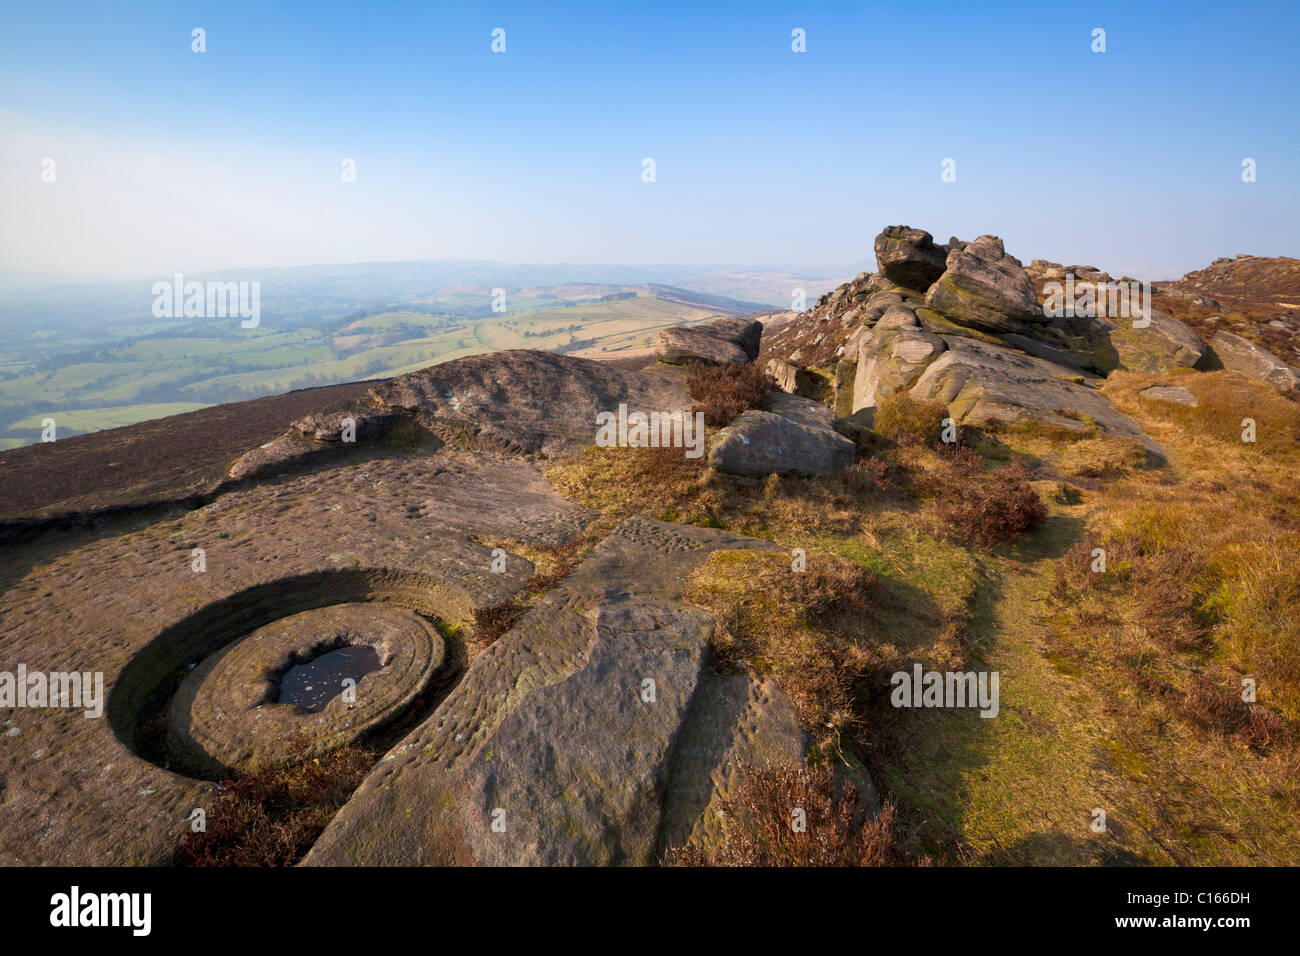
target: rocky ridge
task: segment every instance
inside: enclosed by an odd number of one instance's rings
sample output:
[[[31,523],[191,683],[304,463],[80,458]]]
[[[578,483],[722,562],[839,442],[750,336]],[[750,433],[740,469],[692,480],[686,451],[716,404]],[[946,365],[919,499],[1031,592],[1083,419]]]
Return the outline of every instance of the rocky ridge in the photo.
[[[866,422],[881,398],[904,392],[915,398],[943,400],[958,424],[1012,423],[1030,418],[1077,428],[1081,414],[1104,431],[1133,435],[1139,431],[1131,420],[1111,408],[1096,386],[1113,370],[1166,374],[1179,370],[1229,369],[1271,382],[1286,392],[1296,389],[1295,368],[1261,347],[1227,333],[1205,342],[1193,329],[1156,307],[1141,315],[1139,298],[1119,303],[1102,297],[1089,315],[1085,308],[1053,310],[1042,294],[1047,284],[1071,278],[1081,283],[1116,283],[1127,292],[1131,279],[1116,279],[1092,266],[1068,266],[1036,259],[1026,269],[993,235],[939,245],[923,230],[891,225],[877,237],[878,273],[864,273],[820,298],[813,308],[767,334],[761,359],[785,391],[816,397],[821,382],[833,382],[828,403],[840,416],[857,415]]]
[[[662,333],[658,360],[638,370],[526,349],[468,358],[410,373],[285,421],[283,433],[228,462],[222,483],[193,507],[95,533],[34,539],[4,559],[3,669],[101,672],[108,692],[103,720],[56,708],[19,711],[4,724],[10,744],[0,755],[6,813],[0,820],[0,862],[165,863],[172,859],[190,813],[214,800],[213,783],[231,768],[284,759],[281,740],[291,727],[321,753],[362,739],[385,753],[306,855],[306,864],[649,864],[671,847],[717,839],[717,811],[744,764],[803,763],[814,738],[779,685],[758,673],[714,668],[712,613],[683,599],[687,577],[717,551],[775,551],[772,541],[636,515],[601,531],[597,515],[559,495],[543,473],[545,462],[573,458],[593,445],[597,415],[623,409],[678,417],[693,415],[692,367],[765,365],[782,388],[707,434],[707,465],[753,487],[774,474],[828,475],[852,465],[863,452],[841,433],[869,427],[880,402],[899,394],[943,403],[956,423],[975,427],[1031,420],[1132,438],[1157,451],[1133,419],[1113,407],[1099,386],[1114,369],[1190,374],[1219,366],[1292,391],[1300,373],[1256,344],[1225,333],[1208,341],[1159,310],[1147,325],[1108,315],[1052,318],[1038,305],[1036,283],[1066,268],[1036,261],[1026,270],[993,235],[939,245],[924,231],[890,226],[876,243],[881,272],[857,276],[769,337],[756,322],[733,320]],[[355,711],[339,700],[310,720],[276,701],[270,675],[322,649],[316,631],[379,650],[385,665],[360,679]],[[541,589],[521,616],[490,644],[477,640],[479,615]],[[538,556],[572,546],[594,536],[568,575],[538,583]],[[1184,388],[1155,386],[1141,399],[1182,405],[1197,400]],[[873,803],[871,781],[854,770],[854,781]]]

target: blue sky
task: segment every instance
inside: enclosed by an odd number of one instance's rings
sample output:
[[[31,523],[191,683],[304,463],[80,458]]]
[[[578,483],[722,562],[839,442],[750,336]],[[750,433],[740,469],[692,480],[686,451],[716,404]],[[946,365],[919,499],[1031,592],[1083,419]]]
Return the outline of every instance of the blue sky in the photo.
[[[1300,63],[1296,4],[995,4],[609,4],[71,4],[6,4],[0,26],[0,268],[123,276],[282,265],[448,257],[555,262],[844,264],[872,258],[872,239],[883,225],[904,222],[946,237],[1000,234],[1013,254],[1091,264],[1143,277],[1175,276],[1224,254],[1300,255]],[[190,52],[192,28],[206,29],[207,53]],[[806,30],[807,53],[791,52],[791,29]],[[357,182],[341,182],[342,160],[356,159]],[[1240,181],[1245,157],[1257,162],[1257,182]],[[489,50],[496,27],[506,29],[506,53]],[[1106,29],[1106,53],[1090,50],[1095,27]],[[642,159],[655,159],[657,180],[641,182]],[[956,161],[956,182],[940,181],[945,158]],[[56,161],[56,182],[40,182],[46,158]]]

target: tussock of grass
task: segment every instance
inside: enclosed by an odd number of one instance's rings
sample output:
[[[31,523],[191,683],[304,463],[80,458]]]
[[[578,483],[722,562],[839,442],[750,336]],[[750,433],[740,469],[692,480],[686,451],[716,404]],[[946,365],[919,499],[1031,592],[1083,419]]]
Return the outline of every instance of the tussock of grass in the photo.
[[[1022,440],[1043,442],[1053,447],[1058,447],[1092,439],[1098,435],[1099,431],[1093,422],[1083,423],[1078,428],[1046,421],[1036,418],[1026,418],[1019,422],[1008,424],[998,423],[985,426],[985,430],[997,434],[1013,435]],[[1058,410],[1054,413],[1065,418],[1079,419],[1078,413],[1067,410]]]
[[[1101,435],[1097,435],[1085,441],[1074,444],[1056,458],[1058,470],[1065,476],[1071,478],[1114,480],[1147,468],[1150,464],[1150,456],[1146,448],[1135,438]]]
[[[893,395],[882,398],[876,408],[872,422],[873,431],[891,441],[906,445],[934,446],[941,440],[944,420],[949,415],[946,405],[938,401],[917,401],[905,392],[899,392]]]
[[[803,727],[815,735],[852,733],[862,711],[886,662],[879,652],[879,635],[873,631],[870,612],[876,585],[874,577],[853,562],[832,555],[808,554],[806,571],[794,571],[789,555],[746,551],[718,551],[688,579],[683,599],[715,611],[712,651],[715,665],[726,670],[748,665],[758,676],[774,678],[792,701]]]

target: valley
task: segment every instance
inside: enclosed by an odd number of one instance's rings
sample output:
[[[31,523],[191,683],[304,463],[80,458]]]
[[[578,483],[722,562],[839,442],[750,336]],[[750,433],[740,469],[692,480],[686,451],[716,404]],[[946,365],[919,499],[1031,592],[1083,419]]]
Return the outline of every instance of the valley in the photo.
[[[66,437],[298,389],[383,378],[475,354],[517,348],[533,348],[597,359],[622,359],[649,355],[660,329],[765,311],[770,305],[653,283],[633,284],[570,283],[556,286],[507,289],[458,284],[429,294],[400,296],[400,303],[316,318],[270,310],[257,328],[242,328],[238,318],[155,322],[161,329],[119,336],[130,328],[103,322],[111,338],[101,341],[73,339],[79,348],[60,350],[48,336],[42,345],[13,339],[0,359],[0,451],[40,441],[46,418],[56,421],[56,437]],[[823,286],[805,278],[799,280],[813,293]]]

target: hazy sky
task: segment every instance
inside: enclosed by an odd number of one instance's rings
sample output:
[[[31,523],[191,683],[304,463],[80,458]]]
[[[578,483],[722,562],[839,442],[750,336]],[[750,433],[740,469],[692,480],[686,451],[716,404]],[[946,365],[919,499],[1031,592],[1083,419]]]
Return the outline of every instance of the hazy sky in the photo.
[[[1224,254],[1300,255],[1299,14],[1295,3],[1053,3],[795,3],[489,4],[58,3],[6,3],[0,15],[0,268],[134,277],[246,267],[445,257],[555,262],[848,264],[871,257],[873,235],[892,222],[927,228],[940,240],[995,232],[1015,255],[1090,264],[1143,277],[1175,276]],[[807,53],[791,52],[793,29],[806,30]],[[493,28],[506,30],[506,53],[491,52]],[[1257,182],[1241,182],[1244,158],[1257,161]],[[206,53],[190,50],[195,27],[206,30]],[[1106,29],[1106,53],[1091,52],[1096,27]],[[356,160],[356,183],[341,181],[344,159]],[[941,163],[955,159],[956,182],[941,182]],[[656,182],[641,181],[644,158],[656,161]],[[55,182],[41,181],[46,159],[54,159]]]

